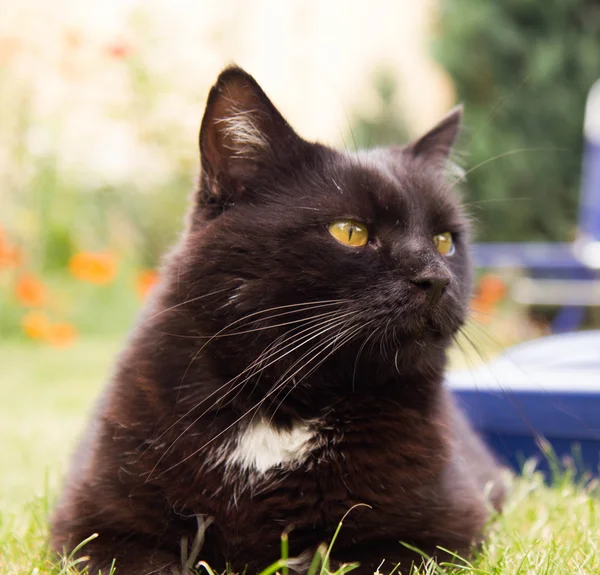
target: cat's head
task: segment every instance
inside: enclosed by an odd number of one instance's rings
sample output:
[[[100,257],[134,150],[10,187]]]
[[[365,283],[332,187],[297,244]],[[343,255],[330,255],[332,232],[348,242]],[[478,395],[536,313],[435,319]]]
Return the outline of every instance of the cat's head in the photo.
[[[448,179],[448,157],[460,127],[461,110],[457,107],[424,136],[408,145],[360,152],[340,151],[305,141],[294,132],[251,76],[238,68],[225,69],[210,92],[200,134],[202,170],[188,228],[172,269],[178,294],[170,303],[199,298],[191,315],[198,333],[247,336],[242,349],[257,346],[249,355],[260,353],[278,337],[294,341],[290,334],[307,339],[301,352],[317,342],[331,350],[348,341],[357,345],[385,340],[386,345],[409,348],[449,340],[465,320],[471,279],[468,245],[468,226],[457,195]]]

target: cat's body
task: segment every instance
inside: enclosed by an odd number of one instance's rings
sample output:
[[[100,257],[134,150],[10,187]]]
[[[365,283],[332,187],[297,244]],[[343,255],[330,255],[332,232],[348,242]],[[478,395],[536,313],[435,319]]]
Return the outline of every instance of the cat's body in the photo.
[[[332,563],[361,561],[361,573],[373,572],[385,557],[390,570],[398,560],[406,573],[417,556],[401,545],[400,540],[435,555],[437,546],[465,553],[479,541],[492,504],[499,509],[503,498],[498,468],[442,385],[448,345],[465,318],[471,282],[466,223],[457,200],[444,181],[444,165],[461,116],[457,111],[411,146],[357,154],[340,153],[299,139],[248,75],[236,68],[223,72],[209,98],[201,133],[202,177],[186,233],[163,269],[163,281],[120,360],[115,376],[99,403],[86,440],[82,444],[53,521],[53,547],[68,550],[94,532],[100,535],[83,549],[92,570],[106,571],[115,557],[118,573],[137,575],[181,569],[181,541],[193,542],[201,517],[207,527],[199,558],[222,570],[226,565],[253,573],[279,558],[281,532],[289,531],[290,555],[304,557],[297,567],[301,572],[320,543],[330,540],[344,514],[353,507],[331,553]],[[370,234],[364,245],[345,245],[331,234],[331,222],[359,222]],[[455,250],[442,256],[431,238],[448,231]]]

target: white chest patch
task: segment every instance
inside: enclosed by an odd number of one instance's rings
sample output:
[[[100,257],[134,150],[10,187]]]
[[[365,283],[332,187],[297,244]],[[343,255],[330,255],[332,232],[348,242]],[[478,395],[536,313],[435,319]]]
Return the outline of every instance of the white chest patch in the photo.
[[[238,466],[245,470],[264,473],[273,468],[281,466],[286,467],[293,467],[300,464],[307,459],[310,452],[317,444],[318,432],[306,423],[298,423],[289,430],[278,429],[264,419],[251,422],[239,435],[234,449],[227,455],[227,464]]]

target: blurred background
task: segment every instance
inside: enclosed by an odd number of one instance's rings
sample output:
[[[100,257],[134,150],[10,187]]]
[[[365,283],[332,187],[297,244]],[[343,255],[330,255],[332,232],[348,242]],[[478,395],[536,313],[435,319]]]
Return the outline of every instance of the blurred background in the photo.
[[[469,171],[466,198],[478,241],[571,241],[577,236],[585,97],[600,72],[600,6],[592,0],[479,2],[475,0],[373,0],[362,4],[331,0],[276,3],[265,1],[160,1],[110,0],[100,3],[77,0],[3,2],[0,26],[0,337],[66,348],[81,338],[121,335],[130,324],[142,299],[155,281],[157,262],[181,229],[184,210],[198,170],[197,133],[207,92],[222,67],[234,61],[251,72],[302,136],[338,146],[358,147],[404,141],[430,127],[458,100],[466,104],[466,128],[460,149],[460,163]],[[547,328],[553,309],[523,310],[509,304],[510,321],[497,323],[499,341],[518,339]],[[486,314],[497,312],[509,286],[497,274],[483,282],[484,292],[473,304]],[[583,321],[597,321],[590,312]]]
[[[24,469],[56,469],[67,453],[62,441],[79,431],[83,414],[109,370],[109,366],[148,291],[156,281],[160,256],[176,240],[198,170],[197,134],[208,90],[223,66],[235,62],[250,71],[297,131],[307,138],[348,148],[403,142],[432,126],[459,100],[466,105],[466,124],[457,158],[468,174],[463,190],[478,242],[492,243],[492,252],[476,252],[479,268],[469,340],[457,352],[455,362],[476,363],[515,342],[553,331],[566,309],[568,328],[600,327],[599,309],[582,301],[562,302],[567,286],[553,298],[523,294],[523,280],[553,280],[554,264],[581,237],[583,136],[586,96],[600,73],[600,6],[596,0],[372,0],[361,2],[311,0],[283,2],[228,0],[52,0],[0,0],[0,385],[5,413],[0,420],[0,460],[19,462],[5,471],[5,484],[14,490],[31,488],[23,479]],[[519,259],[524,249],[497,251],[507,241],[539,247],[527,263]],[[590,279],[595,274],[571,258],[566,279]]]

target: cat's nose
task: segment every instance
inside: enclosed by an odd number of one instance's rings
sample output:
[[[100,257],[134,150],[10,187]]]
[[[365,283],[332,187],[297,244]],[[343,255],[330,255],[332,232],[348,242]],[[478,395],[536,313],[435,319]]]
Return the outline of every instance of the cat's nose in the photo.
[[[424,274],[416,277],[410,280],[412,284],[418,287],[427,293],[430,301],[435,302],[442,296],[447,287],[450,282],[450,276],[442,273],[438,273],[434,274]]]

